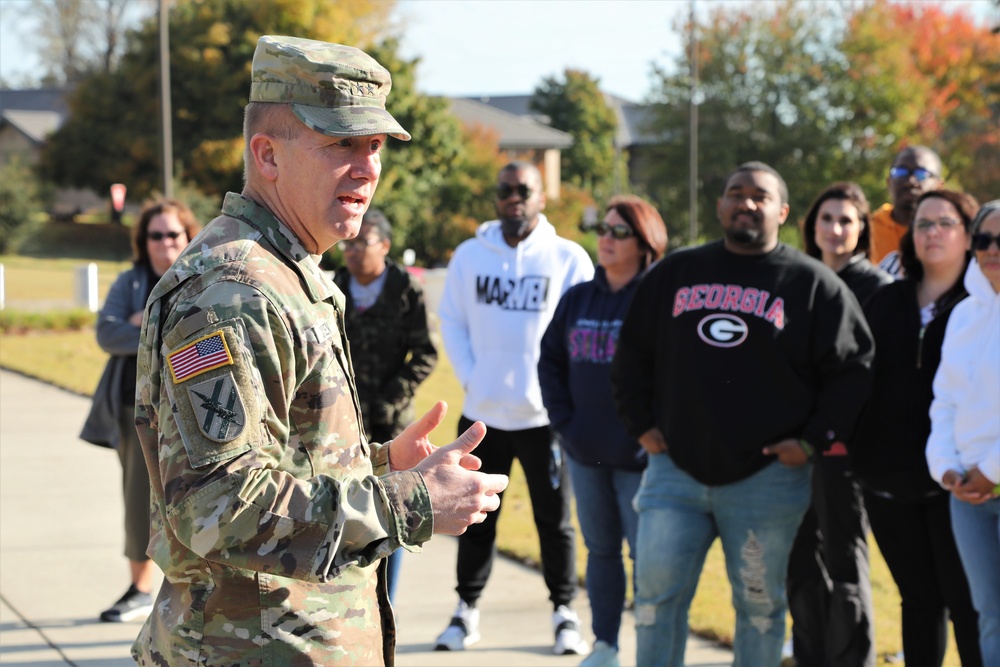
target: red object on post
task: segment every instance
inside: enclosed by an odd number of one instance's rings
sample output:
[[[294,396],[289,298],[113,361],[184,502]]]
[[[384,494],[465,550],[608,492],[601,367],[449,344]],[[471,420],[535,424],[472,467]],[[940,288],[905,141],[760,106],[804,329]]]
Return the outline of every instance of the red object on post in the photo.
[[[112,202],[114,210],[119,214],[123,212],[125,203],[126,191],[126,185],[119,183],[113,183],[110,187]]]

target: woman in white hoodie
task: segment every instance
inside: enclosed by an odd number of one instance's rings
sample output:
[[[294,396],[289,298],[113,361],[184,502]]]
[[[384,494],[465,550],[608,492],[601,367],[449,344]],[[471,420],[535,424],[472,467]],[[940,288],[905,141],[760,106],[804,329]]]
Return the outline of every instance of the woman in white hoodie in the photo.
[[[934,400],[931,407],[932,429],[927,445],[926,454],[931,476],[952,494],[950,507],[953,531],[972,594],[973,603],[979,614],[979,633],[984,665],[1000,665],[1000,200],[993,200],[981,208],[972,225],[972,247],[976,254],[965,275],[965,286],[970,296],[955,307],[946,329],[941,362],[934,380]]]

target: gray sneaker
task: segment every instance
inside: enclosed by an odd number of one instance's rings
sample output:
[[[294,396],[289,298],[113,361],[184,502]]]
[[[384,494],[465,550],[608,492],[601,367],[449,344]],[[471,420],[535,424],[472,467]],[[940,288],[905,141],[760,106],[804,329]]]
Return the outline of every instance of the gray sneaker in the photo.
[[[133,584],[115,604],[100,614],[100,621],[105,622],[126,622],[140,618],[144,618],[150,614],[153,608],[153,601],[150,594],[139,591]]]

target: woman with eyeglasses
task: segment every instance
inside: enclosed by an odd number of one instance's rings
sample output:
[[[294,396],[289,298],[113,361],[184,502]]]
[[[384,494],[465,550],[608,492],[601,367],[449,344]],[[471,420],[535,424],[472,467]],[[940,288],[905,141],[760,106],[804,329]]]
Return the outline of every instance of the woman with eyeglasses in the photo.
[[[150,481],[134,423],[134,407],[136,388],[136,363],[145,304],[154,286],[200,229],[190,209],[179,201],[167,199],[145,206],[132,232],[133,266],[119,275],[110,290],[97,319],[96,332],[98,344],[110,357],[95,392],[91,410],[79,437],[87,442],[116,449],[122,466],[125,509],[125,555],[129,562],[131,584],[123,596],[99,616],[106,622],[126,622],[148,615],[152,608],[151,592],[154,582],[155,566],[146,554],[150,531]]]
[[[575,494],[577,514],[587,551],[586,584],[592,611],[592,627],[596,640],[592,652],[581,664],[587,667],[618,666],[618,638],[626,591],[626,578],[622,555],[623,537],[633,557],[638,518],[632,505],[646,462],[646,453],[637,441],[629,437],[618,417],[611,393],[610,365],[615,353],[619,330],[635,288],[648,268],[662,256],[668,243],[665,225],[655,208],[637,196],[619,196],[609,202],[604,220],[594,228],[598,236],[598,266],[593,280],[574,286],[564,294],[542,339],[538,370],[543,399],[553,429],[558,433],[565,452]]]
[[[813,472],[813,499],[796,536],[789,562],[787,593],[792,621],[792,651],[799,667],[834,665],[859,667],[875,665],[872,600],[867,539],[868,528],[861,489],[848,470],[847,456],[851,443],[841,443],[816,460]],[[807,213],[803,227],[804,248],[807,254],[823,262],[843,280],[862,305],[881,287],[892,282],[892,277],[868,262],[871,228],[869,203],[859,185],[841,181],[830,186],[819,194]]]
[[[943,188],[925,193],[918,198],[912,229],[901,238],[900,253],[906,278],[879,289],[864,307],[876,345],[872,393],[855,434],[850,452],[852,467],[862,484],[871,529],[902,597],[902,643],[907,665],[941,666],[947,645],[947,620],[952,622],[963,667],[982,665],[975,611],[952,532],[948,495],[930,476],[924,450],[932,427],[929,412],[933,396],[932,385],[940,359],[946,326],[957,304],[967,296],[963,283],[969,256],[971,224],[980,206],[971,196]]]
[[[945,334],[941,360],[934,381],[934,398],[930,412],[932,427],[926,450],[926,457],[932,478],[951,493],[950,504],[952,528],[964,568],[970,584],[973,603],[979,615],[980,648],[985,665],[1000,665],[1000,199],[984,204],[973,222],[971,239],[974,257],[965,275],[965,286],[970,296],[955,307]]]

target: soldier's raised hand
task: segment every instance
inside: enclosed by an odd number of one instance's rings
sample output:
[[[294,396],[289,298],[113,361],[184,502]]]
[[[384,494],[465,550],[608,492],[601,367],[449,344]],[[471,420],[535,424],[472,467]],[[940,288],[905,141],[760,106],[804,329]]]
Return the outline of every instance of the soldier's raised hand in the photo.
[[[470,525],[484,521],[488,512],[498,509],[500,502],[499,494],[505,489],[509,481],[507,475],[478,473],[479,459],[470,453],[482,440],[486,432],[486,426],[481,422],[476,422],[456,440],[448,445],[438,448],[417,465],[416,469],[421,472],[430,495],[434,516],[434,534],[461,535]]]

